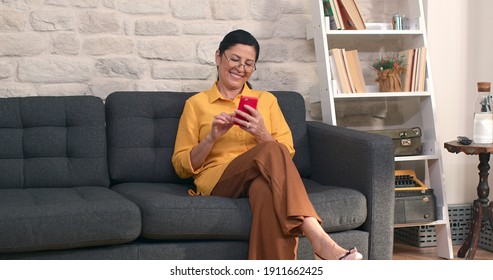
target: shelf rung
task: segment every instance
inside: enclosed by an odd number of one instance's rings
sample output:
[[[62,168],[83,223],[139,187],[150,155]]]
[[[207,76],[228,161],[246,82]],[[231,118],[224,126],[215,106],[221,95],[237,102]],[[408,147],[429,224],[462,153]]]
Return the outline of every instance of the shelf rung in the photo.
[[[444,220],[437,220],[432,222],[426,223],[412,223],[398,224],[394,224],[394,228],[411,227],[417,226],[430,225],[440,225],[445,224],[448,222]]]

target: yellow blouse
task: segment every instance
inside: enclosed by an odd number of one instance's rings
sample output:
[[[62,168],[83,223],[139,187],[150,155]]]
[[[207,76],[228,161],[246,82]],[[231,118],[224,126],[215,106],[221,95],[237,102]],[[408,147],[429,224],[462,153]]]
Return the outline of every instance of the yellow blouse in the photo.
[[[245,152],[257,144],[255,137],[235,125],[216,142],[202,166],[195,171],[192,167],[190,153],[192,149],[196,145],[210,133],[214,117],[222,112],[231,113],[238,107],[241,96],[252,96],[258,98],[257,110],[261,113],[266,127],[275,139],[286,146],[293,157],[294,155],[294,147],[291,132],[286,122],[274,95],[266,91],[252,90],[246,84],[242,92],[233,100],[224,99],[214,83],[210,90],[203,91],[194,95],[187,100],[179,123],[172,162],[177,174],[182,178],[193,177],[197,189],[197,193],[203,195],[209,195],[230,162],[239,155]]]

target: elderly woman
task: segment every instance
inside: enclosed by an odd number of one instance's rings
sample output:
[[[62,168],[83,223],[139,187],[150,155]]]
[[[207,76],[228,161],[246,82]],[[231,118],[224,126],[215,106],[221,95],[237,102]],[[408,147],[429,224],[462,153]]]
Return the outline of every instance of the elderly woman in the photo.
[[[248,197],[252,212],[252,221],[249,246],[249,259],[295,259],[299,235],[305,235],[311,243],[316,259],[362,259],[362,255],[355,249],[347,250],[339,246],[321,227],[321,221],[308,198],[304,185],[292,160],[294,150],[291,132],[285,120],[275,97],[269,92],[252,89],[248,81],[255,69],[259,54],[259,44],[251,34],[243,30],[236,30],[227,34],[221,42],[215,56],[218,72],[218,79],[209,90],[202,91],[187,100],[179,125],[173,158],[173,165],[178,175],[183,178],[192,177],[197,188],[197,195],[209,195],[235,198]],[[237,110],[241,97],[254,97],[259,101],[256,108],[246,105],[245,112]]]

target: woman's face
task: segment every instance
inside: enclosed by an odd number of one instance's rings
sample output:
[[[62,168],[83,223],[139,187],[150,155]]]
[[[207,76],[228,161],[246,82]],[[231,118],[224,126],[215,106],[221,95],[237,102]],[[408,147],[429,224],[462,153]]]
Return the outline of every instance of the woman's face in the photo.
[[[237,44],[224,51],[222,54],[218,51],[216,53],[216,62],[218,66],[219,81],[220,85],[225,87],[230,90],[241,89],[243,86],[249,79],[255,69],[255,59],[256,55],[255,48],[249,45]]]

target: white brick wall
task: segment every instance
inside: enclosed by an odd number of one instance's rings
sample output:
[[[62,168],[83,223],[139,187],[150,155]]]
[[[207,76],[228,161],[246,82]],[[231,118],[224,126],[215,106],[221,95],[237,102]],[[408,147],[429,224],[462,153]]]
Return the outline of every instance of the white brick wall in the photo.
[[[87,0],[0,0],[0,97],[48,95],[93,95],[105,98],[109,93],[119,90],[149,90],[198,91],[209,88],[216,77],[214,54],[222,37],[231,30],[241,28],[248,30],[260,41],[261,49],[257,70],[252,78],[253,87],[268,90],[295,90],[308,97],[308,88],[317,83],[315,55],[313,41],[306,41],[305,27],[311,20],[309,0]]]

